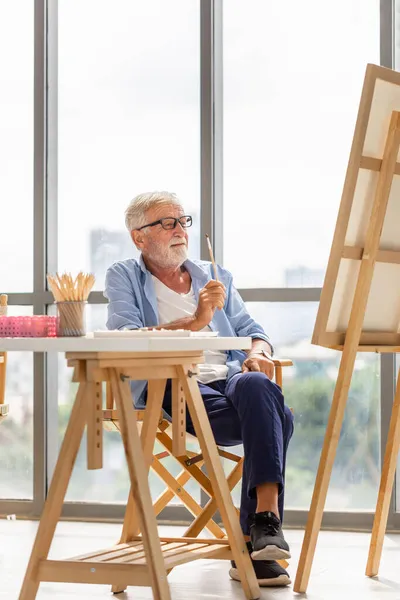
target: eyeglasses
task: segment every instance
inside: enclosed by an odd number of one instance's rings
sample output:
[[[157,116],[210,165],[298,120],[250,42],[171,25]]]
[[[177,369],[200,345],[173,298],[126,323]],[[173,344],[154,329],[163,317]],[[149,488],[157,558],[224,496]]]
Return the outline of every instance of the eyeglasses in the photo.
[[[192,226],[192,216],[183,216],[179,218],[166,217],[145,225],[137,229],[138,231],[142,229],[147,227],[151,227],[160,224],[164,230],[172,230],[176,228],[178,221],[183,229]]]

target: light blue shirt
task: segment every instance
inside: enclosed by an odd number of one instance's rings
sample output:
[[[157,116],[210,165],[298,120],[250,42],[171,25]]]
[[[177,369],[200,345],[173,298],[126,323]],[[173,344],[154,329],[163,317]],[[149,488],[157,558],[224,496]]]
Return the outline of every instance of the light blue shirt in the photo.
[[[104,295],[109,300],[107,329],[134,329],[151,326],[159,326],[159,321],[156,294],[152,277],[140,255],[139,260],[132,259],[116,262],[107,270]],[[261,326],[252,319],[248,312],[242,299],[233,284],[233,279],[231,273],[217,265],[219,279],[224,285],[226,289],[226,297],[224,309],[215,311],[213,319],[209,325],[212,330],[217,331],[221,337],[248,337],[262,339],[272,346],[271,342]],[[211,262],[196,260],[185,260],[184,266],[191,276],[194,295],[197,301],[200,289],[204,287],[208,281],[214,278]],[[241,371],[241,366],[246,356],[245,351],[227,351],[228,378]],[[143,398],[147,381],[131,381],[132,392],[136,406],[143,406]]]

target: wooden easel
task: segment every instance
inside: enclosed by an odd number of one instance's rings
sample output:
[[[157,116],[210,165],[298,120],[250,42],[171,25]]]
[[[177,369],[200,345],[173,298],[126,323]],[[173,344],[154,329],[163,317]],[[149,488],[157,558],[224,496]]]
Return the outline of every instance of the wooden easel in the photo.
[[[342,356],[320,460],[299,563],[294,586],[294,592],[306,592],[313,559],[338,443],[357,352],[361,351],[378,352],[395,352],[400,350],[400,342],[398,333],[376,334],[363,332],[364,319],[375,268],[376,260],[400,263],[398,253],[387,251],[385,258],[379,248],[393,178],[400,166],[396,163],[400,146],[400,113],[393,110],[382,158],[377,167],[377,159],[360,160],[358,167],[380,171],[364,245],[361,254],[361,262],[346,334],[324,334],[329,343],[321,344],[342,349]],[[386,525],[396,460],[400,441],[400,392],[398,383],[384,465],[367,571],[367,575],[376,574]],[[346,253],[354,256],[359,249],[343,249],[346,225],[348,221],[351,207],[342,202],[337,224],[334,241],[320,304],[324,304],[325,297],[331,296],[337,274],[338,259],[346,257]],[[362,135],[358,140],[356,131],[348,171],[355,168],[354,162],[362,149],[363,142]],[[361,105],[359,116],[368,119],[369,113],[362,115],[366,108]],[[350,185],[351,176],[346,179],[344,194],[349,193],[346,184]],[[322,308],[318,316],[322,321],[326,316]],[[376,344],[376,339],[381,340],[381,345]],[[317,318],[316,330],[320,325]],[[335,338],[337,345],[331,343]]]
[[[80,383],[45,505],[20,595],[20,600],[34,600],[41,581],[110,584],[115,592],[124,590],[128,585],[152,586],[154,600],[170,600],[167,573],[171,568],[194,560],[208,558],[235,559],[246,598],[255,599],[261,597],[257,581],[240,527],[211,428],[194,374],[195,366],[204,361],[202,352],[197,351],[160,353],[120,352],[67,352],[68,364],[74,367],[74,381]],[[102,383],[110,381],[118,412],[120,428],[130,477],[131,489],[120,542],[116,546],[65,560],[51,560],[47,558],[84,430],[87,425],[87,449],[88,469],[102,469]],[[186,401],[189,409],[227,536],[223,539],[175,538],[159,538],[148,483],[148,475],[167,378],[173,380],[174,452],[184,453],[185,426],[184,419]],[[149,383],[147,406],[140,439],[128,379],[147,379]],[[137,524],[142,536],[137,535]]]

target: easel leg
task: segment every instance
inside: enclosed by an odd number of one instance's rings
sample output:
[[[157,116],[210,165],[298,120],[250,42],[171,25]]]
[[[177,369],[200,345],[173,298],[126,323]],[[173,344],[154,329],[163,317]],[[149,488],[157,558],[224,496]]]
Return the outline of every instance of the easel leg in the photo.
[[[297,572],[294,587],[294,592],[306,592],[318,536],[320,530],[326,498],[341,430],[356,354],[350,357],[343,352],[336,386],[332,403],[315,483],[313,495],[309,513]]]
[[[370,577],[376,576],[378,573],[387,521],[396,468],[397,459],[400,445],[400,372],[397,381],[396,392],[393,404],[388,436],[386,446],[380,485],[371,538],[367,565],[366,570],[366,575]]]
[[[58,459],[51,483],[29,562],[21,590],[19,600],[33,600],[36,596],[40,582],[37,578],[37,572],[40,561],[47,558],[56,527],[61,514],[63,503],[83,434],[87,419],[88,406],[85,400],[86,383],[80,383]]]
[[[233,556],[237,566],[245,595],[249,600],[258,599],[261,594],[251,561],[240,526],[239,521],[228,486],[209,421],[199,389],[196,379],[188,377],[183,367],[177,367],[181,384],[184,390],[185,396],[197,437],[198,438],[217,503],[227,534],[230,543]]]
[[[166,571],[156,524],[148,482],[148,466],[145,462],[136,422],[129,383],[122,380],[120,371],[111,368],[110,377],[118,411],[120,415],[120,421],[121,433],[125,451],[131,483],[131,488],[139,519],[140,528],[142,535],[146,558],[152,583],[153,596],[155,600],[170,600],[170,594]]]

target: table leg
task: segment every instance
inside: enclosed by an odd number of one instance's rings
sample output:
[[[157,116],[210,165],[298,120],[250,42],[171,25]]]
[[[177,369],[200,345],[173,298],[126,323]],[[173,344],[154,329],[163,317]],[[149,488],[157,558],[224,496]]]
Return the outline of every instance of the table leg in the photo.
[[[21,590],[19,600],[34,600],[38,590],[40,582],[37,578],[37,573],[40,561],[47,558],[57,524],[61,515],[63,503],[83,434],[87,419],[88,405],[85,398],[86,384],[80,383],[59,455],[47,497],[29,562]]]
[[[121,370],[115,369],[110,369],[110,378],[118,411],[120,416],[120,426],[131,483],[131,491],[137,511],[145,552],[146,559],[152,584],[153,595],[155,600],[170,600],[170,594],[166,571],[156,524],[148,482],[148,468],[150,463],[146,464],[137,427],[129,382],[123,379]],[[150,443],[147,439],[146,448],[150,448]]]
[[[165,392],[166,380],[151,380],[148,384],[148,399],[142,428],[141,437],[145,460],[145,464],[150,466],[151,462],[158,424],[161,414],[163,397]],[[119,543],[128,543],[140,533],[139,520],[131,488],[130,489],[125,513],[122,533]],[[116,584],[112,586],[112,593],[122,593],[127,587]]]
[[[178,365],[177,370],[186,398],[187,403],[195,430],[202,452],[217,503],[228,537],[234,559],[238,568],[243,589],[247,599],[252,600],[260,598],[260,590],[258,584],[235,509],[209,421],[196,379],[188,375],[184,367]]]

